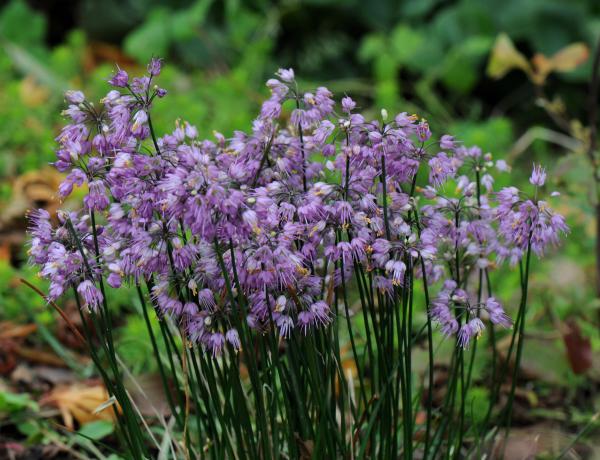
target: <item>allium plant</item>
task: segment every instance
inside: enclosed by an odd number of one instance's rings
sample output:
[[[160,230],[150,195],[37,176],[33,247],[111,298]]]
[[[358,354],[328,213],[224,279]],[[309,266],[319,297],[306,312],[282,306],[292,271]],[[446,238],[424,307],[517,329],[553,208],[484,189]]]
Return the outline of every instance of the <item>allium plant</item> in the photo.
[[[346,95],[339,104],[325,87],[301,93],[292,69],[282,69],[266,83],[271,93],[249,131],[202,140],[194,126],[177,121],[174,131],[159,138],[153,129],[151,109],[167,92],[154,84],[161,71],[161,61],[153,58],[144,77],[132,78],[120,69],[108,80],[113,89],[96,105],[78,91],[67,92],[66,125],[58,137],[56,168],[67,175],[58,192],[65,199],[76,186],[88,186],[81,210],[50,215],[42,210],[31,213],[31,259],[50,282],[48,301],[55,301],[70,291],[91,321],[83,321],[89,350],[108,389],[118,403],[119,435],[131,458],[149,458],[158,447],[122,383],[124,370],[116,352],[106,291],[127,285],[135,287],[173,419],[172,455],[187,458],[415,458],[462,457],[477,444],[480,427],[473,427],[466,407],[478,337],[490,330],[493,375],[489,409],[484,426],[509,426],[516,373],[523,346],[528,281],[532,252],[540,256],[568,230],[562,217],[539,199],[547,174],[537,165],[531,177],[532,197],[512,186],[495,192],[492,169],[507,170],[506,164],[445,134],[435,141],[426,120],[404,113],[371,121],[356,110],[356,103]],[[494,327],[511,328],[513,323],[492,291],[489,272],[505,265],[520,267],[522,292],[507,362],[516,355],[512,389],[506,406],[497,411],[499,385]],[[454,345],[443,407],[433,407],[434,337],[437,329]],[[418,342],[429,350],[425,384],[413,370],[412,349]],[[416,421],[416,411],[426,411],[426,421]]]

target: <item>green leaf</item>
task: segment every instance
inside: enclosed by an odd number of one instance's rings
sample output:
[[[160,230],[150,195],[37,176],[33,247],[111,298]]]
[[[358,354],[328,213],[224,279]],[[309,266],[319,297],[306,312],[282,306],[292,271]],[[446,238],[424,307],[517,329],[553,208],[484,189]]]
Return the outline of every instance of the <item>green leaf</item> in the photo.
[[[374,35],[370,35],[364,38],[362,41],[358,51],[358,56],[361,61],[366,62],[371,60],[386,50],[386,45],[385,38],[381,35],[375,33]]]
[[[150,15],[146,22],[137,28],[126,37],[124,43],[124,48],[127,53],[142,63],[149,61],[154,56],[166,56],[168,52],[171,41],[171,34],[172,22],[170,18],[170,12],[165,9],[155,9]]]
[[[479,67],[484,58],[489,51],[491,44],[491,38],[483,36],[474,36],[468,38],[460,44],[452,49],[445,59],[441,69],[442,81],[448,88],[463,94],[468,92],[477,82],[480,76]]]
[[[78,430],[78,434],[82,436],[96,441],[100,440],[113,433],[114,429],[114,425],[108,421],[100,420],[88,423],[87,423]]]
[[[38,406],[35,402],[31,400],[29,395],[25,393],[18,394],[4,391],[0,391],[0,413],[11,413],[24,410],[25,409],[30,409],[36,411],[38,410]]]
[[[175,13],[172,16],[170,27],[173,40],[185,40],[194,37],[199,26],[204,22],[209,9],[213,2],[213,0],[199,0],[192,7]]]
[[[39,434],[41,430],[39,426],[36,422],[30,421],[25,421],[27,422],[20,423],[16,425],[17,428],[20,433],[30,438]]]
[[[404,64],[413,58],[424,42],[424,38],[421,33],[405,25],[401,24],[394,29],[391,35],[391,43],[392,55],[398,64]]]
[[[466,120],[457,122],[452,125],[449,131],[455,133],[456,137],[462,141],[467,146],[477,145],[487,152],[491,152],[496,156],[501,157],[510,148],[514,138],[512,124],[508,118],[502,117],[494,117],[482,122],[478,122]]]
[[[43,15],[38,13],[33,10],[22,0],[14,0],[4,8],[0,14],[0,36],[7,40],[23,46],[39,46],[43,45],[46,31],[46,24]]]
[[[485,418],[485,416],[489,402],[490,392],[488,388],[476,386],[469,390],[466,403],[468,413],[470,413],[473,418],[473,423],[481,423]]]

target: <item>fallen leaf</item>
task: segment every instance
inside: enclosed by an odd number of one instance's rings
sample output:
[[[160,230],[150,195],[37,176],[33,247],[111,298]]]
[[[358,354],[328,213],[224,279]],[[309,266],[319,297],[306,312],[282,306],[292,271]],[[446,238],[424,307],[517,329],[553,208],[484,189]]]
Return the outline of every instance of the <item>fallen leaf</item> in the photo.
[[[105,387],[98,383],[87,385],[80,383],[75,383],[70,385],[58,386],[40,399],[39,404],[58,408],[60,412],[65,426],[70,430],[74,430],[76,420],[80,425],[99,420],[105,420],[109,421],[114,419],[113,403],[99,411],[97,409],[104,404],[110,399],[109,395]]]
[[[34,324],[27,324],[21,325],[15,324],[9,321],[0,322],[0,339],[19,338],[24,338],[28,336],[37,330],[37,326]]]
[[[53,387],[57,385],[71,383],[77,379],[75,374],[71,369],[46,366],[32,366],[27,363],[20,363],[13,371],[10,375],[10,380],[21,387],[27,388],[29,392],[43,393],[48,391]]]
[[[294,433],[299,450],[300,458],[301,460],[305,460],[313,458],[314,445],[314,441],[310,440],[306,440],[302,439],[298,433]]]
[[[503,460],[528,460],[538,458],[555,458],[571,443],[572,435],[567,434],[558,427],[548,423],[541,423],[525,428],[512,428],[508,438],[499,437],[494,446],[491,458],[499,460],[502,452],[504,452]],[[565,458],[590,458],[585,456],[585,452],[590,450],[580,443],[576,443],[570,447]]]
[[[21,384],[25,384],[29,386],[34,380],[34,376],[32,371],[30,367],[25,364],[19,364],[13,371],[10,376],[11,381]]]
[[[23,346],[19,346],[15,348],[15,352],[18,356],[31,362],[49,365],[54,366],[59,366],[65,367],[66,363],[59,356],[52,352],[42,350],[35,348],[31,348]]]
[[[4,339],[0,341],[0,375],[9,375],[13,371],[16,366],[16,360],[15,351],[18,345],[14,340],[10,339]]]
[[[582,374],[592,367],[593,360],[591,344],[591,341],[589,337],[584,337],[578,325],[573,319],[568,319],[565,324],[565,330],[563,333],[563,338],[567,352],[568,360],[572,370],[576,374]]]
[[[4,232],[12,229],[23,230],[26,228],[26,220],[24,217],[28,209],[45,208],[52,216],[58,208],[60,203],[56,191],[62,181],[64,176],[55,170],[50,168],[44,168],[38,171],[29,171],[18,177],[11,183],[12,193],[11,200],[2,210],[0,217],[0,229]]]

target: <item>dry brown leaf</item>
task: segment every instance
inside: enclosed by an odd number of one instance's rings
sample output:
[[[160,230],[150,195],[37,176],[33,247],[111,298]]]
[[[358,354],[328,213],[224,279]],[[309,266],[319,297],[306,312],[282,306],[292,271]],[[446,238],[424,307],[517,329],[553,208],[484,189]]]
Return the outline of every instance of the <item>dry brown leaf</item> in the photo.
[[[538,458],[556,458],[572,441],[572,435],[565,432],[559,427],[553,424],[545,422],[534,425],[524,428],[513,428],[510,433],[507,439],[499,437],[493,449],[491,459],[500,460],[501,453],[504,453],[503,460],[532,460]],[[584,456],[579,456],[589,450],[583,444],[578,443],[570,447],[567,455],[563,458],[587,458]]]
[[[304,460],[313,458],[314,445],[314,441],[310,440],[306,440],[302,439],[298,433],[294,433],[299,451],[301,460]]]
[[[15,350],[15,352],[18,356],[31,362],[48,365],[60,367],[66,367],[66,364],[63,359],[53,352],[22,346],[18,346]]]
[[[37,330],[37,326],[34,324],[27,324],[21,325],[13,323],[9,321],[0,322],[0,339],[17,338],[24,338],[28,336]]]
[[[99,411],[98,408],[106,404],[110,397],[105,387],[99,383],[95,383],[88,385],[80,383],[75,383],[68,385],[58,386],[49,393],[42,397],[39,401],[41,405],[56,407],[60,412],[65,426],[71,430],[75,429],[75,420],[81,425],[90,422],[100,420],[114,420],[114,411],[111,404]]]
[[[11,184],[12,192],[11,200],[0,211],[0,230],[7,232],[11,230],[24,230],[26,227],[25,215],[28,209],[42,208],[46,209],[50,214],[54,214],[60,205],[56,191],[63,179],[63,175],[51,168],[45,168],[38,171],[30,171],[16,178]]]
[[[17,364],[15,354],[15,349],[17,348],[17,344],[14,340],[10,339],[4,339],[0,341],[0,375],[9,375],[13,371]]]
[[[10,261],[12,255],[12,251],[10,243],[6,241],[0,241],[0,260],[9,261]]]
[[[563,337],[567,353],[568,360],[572,370],[576,374],[582,374],[592,367],[593,361],[592,348],[590,338],[583,335],[579,326],[573,319],[568,319],[565,324],[565,329],[563,333]]]
[[[84,56],[84,69],[86,73],[90,73],[99,65],[103,63],[110,63],[110,65],[118,65],[118,67],[129,71],[137,68],[136,62],[128,56],[124,54],[118,46],[102,42],[91,42],[86,48]]]

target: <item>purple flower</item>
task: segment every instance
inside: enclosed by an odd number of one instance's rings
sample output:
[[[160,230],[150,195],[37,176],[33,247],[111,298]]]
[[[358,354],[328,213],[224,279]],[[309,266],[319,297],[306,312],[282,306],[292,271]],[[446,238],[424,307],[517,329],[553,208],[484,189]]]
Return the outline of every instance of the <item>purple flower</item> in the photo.
[[[442,136],[440,142],[440,146],[441,148],[446,150],[450,150],[454,149],[455,145],[455,141],[453,136],[447,134]]]
[[[277,76],[283,81],[289,83],[293,81],[295,77],[295,75],[293,69],[286,69],[280,68],[277,72]]]
[[[80,91],[76,91],[70,90],[65,92],[65,99],[71,104],[80,104],[84,102],[85,101],[85,97],[83,93]]]
[[[462,326],[460,328],[457,335],[458,339],[458,344],[463,348],[468,348],[470,341],[473,337],[478,337],[485,328],[483,322],[478,318],[473,318],[466,323]]]
[[[147,69],[149,74],[152,76],[157,76],[160,74],[162,65],[162,59],[153,57],[148,65]]]
[[[91,281],[85,280],[78,285],[77,290],[83,301],[83,306],[88,308],[92,310],[96,310],[103,302],[103,298],[102,294],[94,285]]]
[[[298,326],[305,336],[308,333],[309,329],[315,325],[316,317],[312,311],[303,311],[298,314],[297,323]]]
[[[108,198],[105,185],[103,181],[99,180],[95,180],[89,183],[89,192],[84,198],[84,203],[87,208],[91,210],[95,210],[99,211],[107,208],[110,202],[109,198]]]
[[[431,132],[429,128],[429,124],[424,120],[423,120],[417,125],[416,130],[419,141],[424,142],[428,140],[431,136]]]
[[[386,272],[390,274],[392,279],[392,284],[396,286],[401,286],[404,282],[404,275],[406,271],[406,266],[403,261],[389,260],[385,265]]]
[[[287,339],[290,335],[294,326],[294,322],[293,322],[292,318],[286,315],[280,315],[276,322],[279,328],[279,332],[280,336]]]
[[[315,320],[323,325],[327,325],[331,320],[331,311],[329,305],[324,301],[319,301],[310,306],[310,310],[313,315]]]
[[[231,329],[226,332],[225,337],[226,341],[231,344],[235,351],[237,351],[241,350],[241,344],[239,335],[236,329]]]
[[[272,96],[272,100],[280,102],[285,97],[289,90],[288,86],[283,83],[279,80],[275,79],[269,79],[265,84],[270,88]]]
[[[127,72],[121,69],[118,69],[111,79],[108,80],[109,84],[116,87],[126,87],[128,83],[129,78]]]
[[[114,288],[118,288],[121,287],[122,281],[121,275],[119,273],[111,272],[107,278],[107,282],[110,286]]]
[[[222,352],[226,340],[224,335],[219,332],[210,334],[206,344],[212,355],[214,357],[220,356]]]
[[[544,185],[546,178],[546,170],[539,165],[535,165],[535,163],[533,167],[532,173],[529,180],[531,184],[540,187]]]
[[[430,171],[429,176],[429,181],[434,187],[438,187],[446,181],[448,177],[452,177],[456,171],[454,163],[444,152],[439,152],[436,156],[429,160]]]
[[[341,103],[342,105],[343,111],[349,114],[356,106],[356,104],[354,100],[347,96],[342,99]]]
[[[323,120],[317,129],[313,133],[313,141],[317,144],[323,144],[327,138],[331,135],[335,127],[331,122],[327,120]]]
[[[497,324],[507,328],[512,325],[512,321],[506,314],[500,303],[493,297],[489,297],[485,303],[485,310],[489,313],[490,320],[493,324]]]
[[[267,119],[275,119],[279,117],[281,113],[281,105],[278,101],[274,100],[268,100],[262,105],[261,112],[261,117]]]
[[[497,160],[496,163],[496,169],[501,172],[508,172],[510,171],[510,167],[505,160]]]
[[[79,169],[75,168],[67,176],[64,181],[60,184],[59,189],[59,195],[61,198],[65,198],[71,194],[73,189],[74,185],[81,186],[87,179],[85,173]]]
[[[131,132],[134,134],[138,134],[142,133],[142,130],[148,120],[147,112],[143,110],[139,110],[133,117],[133,123],[131,127]]]

